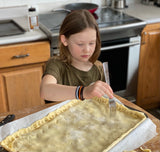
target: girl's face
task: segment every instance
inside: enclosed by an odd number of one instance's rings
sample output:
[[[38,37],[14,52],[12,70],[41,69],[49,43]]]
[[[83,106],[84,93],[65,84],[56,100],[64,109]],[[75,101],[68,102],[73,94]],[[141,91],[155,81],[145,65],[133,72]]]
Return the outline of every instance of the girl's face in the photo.
[[[90,58],[93,54],[95,50],[96,44],[96,30],[91,28],[88,28],[82,31],[82,32],[71,35],[67,40],[64,35],[61,37],[62,43],[66,46],[68,46],[68,48],[72,56],[72,62],[78,61],[79,62],[88,62]]]

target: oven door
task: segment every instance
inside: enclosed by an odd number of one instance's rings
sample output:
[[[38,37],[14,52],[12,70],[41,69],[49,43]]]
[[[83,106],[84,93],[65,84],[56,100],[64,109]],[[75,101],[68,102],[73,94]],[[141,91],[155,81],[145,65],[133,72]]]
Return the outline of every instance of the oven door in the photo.
[[[127,38],[119,39],[118,40],[104,41],[102,43],[101,53],[99,57],[99,60],[102,62],[108,62],[110,84],[114,92],[119,95],[128,99],[129,98],[136,98],[137,84],[137,77],[139,61],[140,41],[140,36],[136,36],[138,37]]]

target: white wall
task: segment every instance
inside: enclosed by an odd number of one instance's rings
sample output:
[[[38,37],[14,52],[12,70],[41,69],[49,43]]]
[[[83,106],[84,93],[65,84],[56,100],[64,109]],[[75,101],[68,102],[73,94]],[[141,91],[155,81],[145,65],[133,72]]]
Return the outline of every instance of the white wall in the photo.
[[[63,5],[67,3],[78,2],[91,2],[91,0],[0,0],[0,8],[9,7],[21,6],[26,5],[31,6],[35,5],[39,6],[40,4],[41,8],[43,5],[44,9],[48,10],[47,9],[49,8],[44,8],[47,6],[58,7]]]
[[[40,14],[38,13],[48,12],[54,9],[58,8],[62,8],[66,3],[79,2],[89,2],[92,0],[0,0],[0,20],[5,19],[17,17],[24,16],[22,17],[27,16],[28,12],[28,8],[32,6],[32,7],[36,7],[37,13]]]
[[[52,11],[54,9],[63,8],[64,5],[68,3],[83,2],[90,2],[98,4],[100,6],[104,5],[105,0],[0,0],[0,20],[5,19],[19,17],[23,16],[21,17],[27,16],[28,12],[28,8],[32,6],[32,7],[36,7],[37,12],[38,14]]]
[[[27,16],[28,7],[33,6],[37,8],[37,11],[40,15],[40,13],[49,12],[54,9],[61,8],[66,4],[68,3],[83,2],[90,2],[98,4],[100,7],[105,5],[106,4],[105,2],[109,0],[0,0],[0,19],[6,18],[10,18],[18,16],[25,16],[25,13]],[[127,4],[128,5],[136,2],[141,0],[126,0]]]
[[[40,6],[40,7],[40,11],[41,9],[43,10],[47,10],[47,7],[51,8],[48,6],[57,7],[61,7],[59,6],[63,5],[67,3],[78,2],[91,2],[99,4],[101,7],[101,5],[105,5],[105,1],[109,1],[107,0],[0,0],[0,8],[9,7],[18,6],[27,5],[31,6],[29,5],[36,5]],[[139,0],[126,0],[128,4],[133,3],[135,3],[137,1],[141,1]],[[42,7],[43,5],[43,8],[41,8]],[[50,5],[47,5],[48,4]]]

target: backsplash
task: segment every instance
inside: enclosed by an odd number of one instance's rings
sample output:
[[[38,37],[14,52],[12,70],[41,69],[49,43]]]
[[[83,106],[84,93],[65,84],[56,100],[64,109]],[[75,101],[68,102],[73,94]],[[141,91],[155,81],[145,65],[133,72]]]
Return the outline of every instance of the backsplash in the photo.
[[[0,8],[3,7],[11,7],[18,6],[27,5],[29,6],[38,5],[36,6],[46,4],[50,3],[48,4],[53,4],[54,6],[55,7],[56,7],[63,4],[75,2],[91,2],[91,0],[70,0],[68,3],[68,0],[0,0]]]
[[[83,2],[90,2],[95,3],[99,5],[99,7],[106,5],[106,1],[109,1],[107,0],[69,0],[71,1],[65,0],[0,0],[0,21],[1,19],[10,18],[23,16],[27,16],[28,10],[28,8],[32,6],[32,7],[36,7],[37,12],[38,14],[46,12],[49,12],[54,9],[61,8],[66,4],[68,3]],[[135,3],[136,3],[141,0],[126,0],[128,5],[134,2]]]
[[[49,9],[45,7],[47,3],[51,4],[51,5],[53,4],[52,8],[53,7],[60,7],[63,3],[63,5],[67,3],[78,2],[92,2],[100,5],[101,6],[105,5],[106,4],[105,2],[109,0],[68,0],[70,1],[66,0],[0,0],[0,8],[9,7],[21,6],[26,5],[31,6],[35,5],[34,6],[36,5],[37,6],[41,5],[39,6],[43,5],[44,6],[42,10],[44,10],[42,11]],[[127,4],[134,3],[138,1],[140,2],[142,0],[126,0]]]

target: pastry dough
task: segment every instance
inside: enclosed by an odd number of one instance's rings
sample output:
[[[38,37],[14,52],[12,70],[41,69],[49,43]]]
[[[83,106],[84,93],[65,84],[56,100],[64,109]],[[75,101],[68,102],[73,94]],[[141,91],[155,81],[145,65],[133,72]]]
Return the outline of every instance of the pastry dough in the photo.
[[[86,152],[105,152],[110,149],[135,128],[146,118],[143,113],[128,109],[124,106],[116,103],[117,112],[116,110],[116,117],[110,119],[109,112],[108,103],[108,99],[102,98],[92,98],[94,99],[83,100],[85,101],[76,100],[72,100],[67,104],[56,110],[50,113],[45,117],[37,121],[27,128],[21,129],[13,134],[7,137],[1,143],[2,147],[6,149],[11,152],[66,152],[79,152],[77,151]]]
[[[151,152],[151,150],[149,149],[143,149],[141,146],[140,148],[141,152]],[[134,150],[130,151],[122,151],[125,152],[138,152]]]

